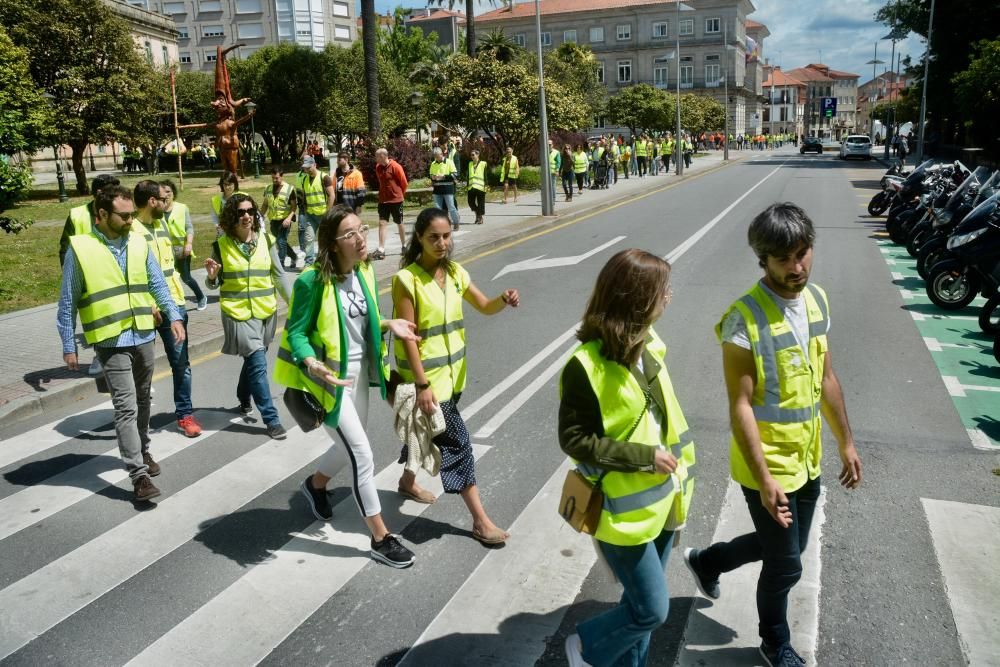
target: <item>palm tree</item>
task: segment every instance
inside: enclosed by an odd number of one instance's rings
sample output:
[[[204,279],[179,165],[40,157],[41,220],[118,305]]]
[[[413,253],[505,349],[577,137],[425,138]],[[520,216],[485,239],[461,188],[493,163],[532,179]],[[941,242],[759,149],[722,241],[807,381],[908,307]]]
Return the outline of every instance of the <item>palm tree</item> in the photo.
[[[467,55],[471,58],[476,57],[475,21],[474,12],[476,0],[464,0],[465,7]],[[428,4],[435,4],[442,7],[447,3],[450,10],[454,10],[455,5],[463,0],[428,0]],[[505,6],[510,6],[508,0],[488,0],[493,7],[500,3]]]
[[[362,12],[362,34],[365,69],[365,81],[368,105],[368,126],[370,139],[375,140],[381,136],[381,111],[380,107],[376,49],[378,38],[378,28],[373,0],[361,0]]]
[[[436,88],[445,84],[445,77],[443,68],[452,53],[437,45],[433,45],[430,50],[428,58],[416,64],[409,77],[411,82],[431,88]]]
[[[507,36],[502,28],[495,28],[482,42],[478,50],[479,54],[490,54],[497,60],[502,63],[507,63],[512,62],[520,48],[517,43]]]

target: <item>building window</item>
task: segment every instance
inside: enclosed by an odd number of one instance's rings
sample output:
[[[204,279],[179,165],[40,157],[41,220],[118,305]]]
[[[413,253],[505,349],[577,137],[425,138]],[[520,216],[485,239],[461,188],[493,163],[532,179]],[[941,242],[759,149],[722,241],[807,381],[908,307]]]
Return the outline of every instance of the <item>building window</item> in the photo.
[[[204,25],[202,31],[203,29],[203,37],[220,37],[224,36],[224,29],[222,25]]]
[[[563,34],[563,43],[577,43],[577,30],[566,30]]]
[[[177,29],[179,33],[178,39],[189,39],[189,32],[187,26],[178,26]]]
[[[343,2],[339,0],[334,0],[333,5],[333,15],[341,17],[349,17],[349,6],[347,2]]]
[[[721,81],[720,70],[720,64],[705,64],[705,87],[718,87]]]
[[[658,64],[654,59],[654,67],[653,71],[654,77],[654,87],[662,89],[667,89],[669,84],[669,66],[665,66]]]
[[[350,27],[342,25],[334,25],[334,38],[338,40],[347,41],[351,40],[350,31]]]
[[[589,30],[589,41],[592,43],[602,43],[605,41],[604,30],[604,26],[598,26],[596,27],[591,27]]]
[[[518,33],[513,36],[513,40],[519,47],[524,48],[526,43],[525,38],[525,33]]]
[[[618,77],[617,81],[620,83],[630,83],[632,80],[632,60],[618,60],[617,63],[618,73]]]
[[[606,119],[602,116],[596,116],[594,119],[593,128],[598,129],[602,129],[606,127]]]
[[[617,41],[626,41],[631,40],[631,24],[620,24],[616,26],[616,37]]]
[[[660,21],[652,23],[652,38],[656,39],[660,38],[664,38],[668,37],[668,21]]]
[[[248,39],[263,38],[264,36],[263,23],[240,23],[238,26],[238,37],[241,39]]]
[[[170,61],[168,48],[164,44],[161,48],[162,57],[164,65],[169,65]]]
[[[541,32],[541,42],[543,46],[551,46],[551,32]]]
[[[205,62],[216,62],[217,58],[217,53],[215,52],[207,52],[206,50],[205,55]]]
[[[153,65],[153,55],[151,43],[148,40],[144,42],[144,49],[146,57],[148,64]]]
[[[679,35],[683,36],[686,35],[694,35],[694,19],[684,19],[679,21]]]
[[[192,58],[189,52],[181,52],[179,55],[179,62],[183,64],[189,64],[192,62]]]
[[[691,56],[681,57],[680,76],[680,88],[692,88],[694,83],[694,72],[693,59]]]
[[[168,15],[185,14],[186,12],[185,2],[164,2],[162,5],[162,10],[164,14]]]
[[[604,84],[605,82],[605,65],[604,61],[597,61],[597,78],[599,83]]]
[[[255,13],[262,13],[261,0],[236,0],[236,14]]]
[[[705,20],[705,33],[710,34],[721,33],[721,18],[710,18]]]
[[[199,12],[218,12],[222,11],[222,5],[221,0],[199,0]]]
[[[279,39],[290,39],[292,36],[292,23],[289,19],[284,21],[278,21],[278,33]]]

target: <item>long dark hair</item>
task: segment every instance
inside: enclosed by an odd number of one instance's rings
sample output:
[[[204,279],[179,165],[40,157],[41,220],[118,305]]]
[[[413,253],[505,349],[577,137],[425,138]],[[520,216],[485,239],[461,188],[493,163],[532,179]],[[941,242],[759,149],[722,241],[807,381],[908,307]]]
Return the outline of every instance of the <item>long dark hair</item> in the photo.
[[[410,240],[400,261],[400,268],[404,268],[413,263],[418,262],[422,255],[422,246],[419,237],[423,235],[434,220],[442,218],[451,223],[447,212],[441,208],[431,207],[423,210],[417,215]],[[453,270],[453,263],[450,258],[451,248],[449,248],[449,253],[441,260],[441,264],[450,274]]]
[[[668,287],[671,270],[670,264],[657,256],[639,249],[628,249],[615,254],[601,270],[576,337],[584,343],[599,339],[602,343],[601,354],[607,359],[629,367],[637,362],[641,352],[646,330],[651,324]]]
[[[234,237],[234,231],[238,223],[239,217],[237,211],[239,204],[248,200],[253,205],[255,212],[258,206],[250,195],[243,193],[234,193],[226,202],[219,216],[219,223],[223,231],[229,236]],[[252,228],[255,233],[259,232],[261,228],[259,215],[255,215]]]
[[[316,268],[317,278],[327,282],[335,276],[339,279],[343,277],[339,270],[335,248],[340,226],[347,216],[354,214],[354,210],[348,206],[340,204],[329,209],[321,219],[318,230],[318,250],[315,264]]]

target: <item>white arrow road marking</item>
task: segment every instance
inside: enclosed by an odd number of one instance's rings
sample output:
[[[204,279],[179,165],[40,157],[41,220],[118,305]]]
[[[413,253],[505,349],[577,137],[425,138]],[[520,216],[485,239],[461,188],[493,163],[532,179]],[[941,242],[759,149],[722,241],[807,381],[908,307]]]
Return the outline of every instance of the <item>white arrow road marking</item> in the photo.
[[[981,430],[973,428],[974,429],[966,429],[972,444],[975,449],[987,451],[1000,451],[1000,444],[995,443],[992,439],[983,432]]]
[[[626,238],[626,236],[619,236],[586,253],[577,256],[543,259],[545,255],[507,265],[491,279],[495,280],[504,275],[513,272],[575,265]]]
[[[929,337],[924,337],[923,340],[929,351],[936,352],[941,352],[945,348],[968,349],[985,349],[985,346],[973,344],[949,343],[941,342],[935,338]]]
[[[954,397],[967,397],[966,390],[977,391],[1000,392],[1000,387],[976,385],[968,385],[962,384],[958,378],[954,376],[941,376],[950,395]]]
[[[927,314],[911,310],[910,313],[912,317],[915,321],[924,321],[929,319],[946,320],[959,320],[976,321],[979,319],[974,316],[970,316],[950,315],[942,313]]]

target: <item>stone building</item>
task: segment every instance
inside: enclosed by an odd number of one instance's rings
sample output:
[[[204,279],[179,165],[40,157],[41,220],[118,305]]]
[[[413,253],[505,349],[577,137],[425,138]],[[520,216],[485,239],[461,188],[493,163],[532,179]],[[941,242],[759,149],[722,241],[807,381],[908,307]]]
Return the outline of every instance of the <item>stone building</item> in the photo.
[[[789,76],[806,84],[806,96],[804,102],[804,135],[833,140],[840,140],[848,135],[859,131],[857,120],[857,100],[859,75],[835,70],[824,64],[811,64],[786,72]],[[828,118],[823,115],[822,98],[837,98],[837,111],[834,117]]]

